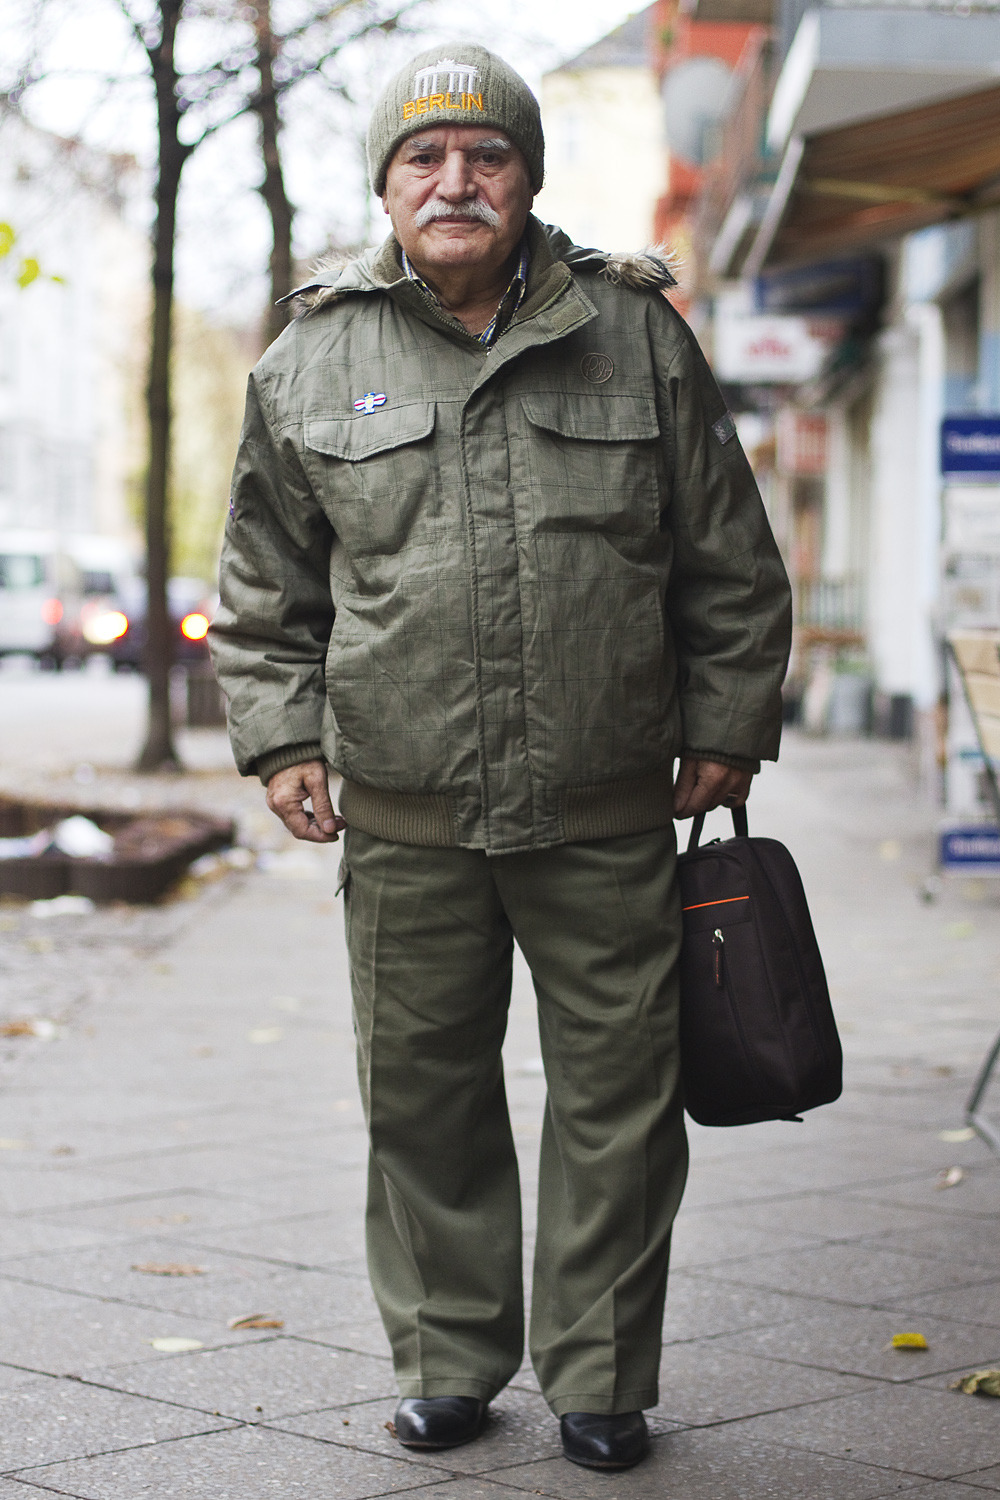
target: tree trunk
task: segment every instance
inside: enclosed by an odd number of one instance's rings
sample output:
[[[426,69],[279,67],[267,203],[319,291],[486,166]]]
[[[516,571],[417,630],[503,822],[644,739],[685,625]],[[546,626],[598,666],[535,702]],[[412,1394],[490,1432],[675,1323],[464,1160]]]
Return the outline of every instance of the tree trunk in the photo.
[[[149,448],[146,490],[146,556],[148,597],[144,664],[149,686],[148,734],[136,768],[143,772],[182,769],[173,743],[170,709],[170,671],[173,661],[173,643],[167,596],[170,567],[169,491],[171,404],[172,313],[177,202],[181,173],[189,150],[179,139],[180,112],[176,92],[175,40],[184,0],[160,0],[161,33],[159,43],[148,48],[157,101],[158,135],[158,166],[152,276],[152,315],[147,394]]]
[[[254,104],[259,123],[264,176],[259,188],[271,218],[273,242],[270,258],[271,295],[263,330],[265,346],[271,344],[288,322],[288,308],[274,305],[293,289],[292,235],[293,209],[285,190],[279,144],[281,125],[274,79],[274,62],[280,46],[271,29],[271,0],[256,0],[254,21],[260,88]]]

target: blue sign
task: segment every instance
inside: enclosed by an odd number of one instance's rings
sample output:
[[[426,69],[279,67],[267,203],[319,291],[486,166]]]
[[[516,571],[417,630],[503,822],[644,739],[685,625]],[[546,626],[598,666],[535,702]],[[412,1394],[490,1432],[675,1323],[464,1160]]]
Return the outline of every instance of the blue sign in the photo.
[[[1000,475],[1000,415],[976,416],[948,417],[943,420],[941,430],[940,466],[942,475]]]
[[[942,831],[940,838],[940,865],[946,869],[985,873],[1000,874],[1000,831],[993,825],[975,824],[967,826],[950,828]]]
[[[884,271],[879,257],[857,257],[816,263],[790,270],[765,272],[753,284],[757,312],[799,314],[806,316],[840,318],[851,321],[860,320],[877,309],[883,298]]]

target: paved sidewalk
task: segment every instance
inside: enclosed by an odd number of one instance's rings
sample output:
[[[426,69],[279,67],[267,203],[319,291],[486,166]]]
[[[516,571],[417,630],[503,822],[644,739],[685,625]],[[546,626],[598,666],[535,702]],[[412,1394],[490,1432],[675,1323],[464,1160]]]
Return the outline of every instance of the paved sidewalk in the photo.
[[[972,1072],[1000,1019],[1000,896],[987,885],[950,886],[933,906],[916,895],[930,867],[932,814],[911,790],[906,750],[876,745],[790,740],[780,768],[767,768],[752,801],[751,827],[788,841],[803,868],[844,1033],[849,1082],[843,1100],[798,1124],[693,1132],[693,1171],[678,1226],[652,1457],[629,1474],[606,1477],[567,1465],[529,1369],[496,1401],[487,1435],[466,1448],[420,1458],[396,1446],[385,1426],[395,1406],[392,1368],[364,1275],[361,1224],[365,1146],[355,1078],[334,849],[278,859],[271,872],[229,876],[192,899],[134,918],[115,911],[40,923],[22,906],[0,910],[0,979],[6,1013],[44,1013],[33,961],[63,990],[48,1008],[63,1024],[55,1039],[18,1037],[0,1042],[0,1399],[0,1500],[50,1493],[100,1500],[218,1496],[231,1500],[354,1500],[406,1491],[435,1500],[510,1500],[520,1494],[606,1500],[867,1500],[896,1494],[953,1500],[1000,1492],[1000,1402],[950,1391],[955,1375],[1000,1362],[1000,1162],[979,1142],[940,1139],[957,1128]],[[519,972],[505,1055],[527,1199],[532,1198],[543,1093],[529,984]],[[923,1332],[927,1352],[887,1351],[893,1333]],[[232,1320],[253,1315],[281,1327],[231,1328]],[[955,1187],[938,1187],[940,1170],[963,1167]],[[165,1277],[147,1268],[172,1264],[198,1273]]]

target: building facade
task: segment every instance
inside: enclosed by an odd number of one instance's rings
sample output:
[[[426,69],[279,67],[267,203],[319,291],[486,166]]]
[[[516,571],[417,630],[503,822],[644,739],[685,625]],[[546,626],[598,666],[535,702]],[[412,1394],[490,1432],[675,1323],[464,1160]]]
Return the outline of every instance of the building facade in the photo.
[[[134,533],[129,494],[142,470],[136,416],[141,397],[148,252],[146,237],[133,215],[139,187],[132,159],[110,157],[36,129],[10,110],[0,110],[0,315],[0,529],[47,531],[58,538],[95,533],[128,541]]]
[[[663,192],[667,167],[660,98],[653,58],[653,30],[658,8],[654,4],[636,13],[609,35],[543,78],[541,104],[546,141],[546,178],[533,210],[540,218],[563,228],[578,244],[611,250],[638,250],[653,242],[656,205]]]

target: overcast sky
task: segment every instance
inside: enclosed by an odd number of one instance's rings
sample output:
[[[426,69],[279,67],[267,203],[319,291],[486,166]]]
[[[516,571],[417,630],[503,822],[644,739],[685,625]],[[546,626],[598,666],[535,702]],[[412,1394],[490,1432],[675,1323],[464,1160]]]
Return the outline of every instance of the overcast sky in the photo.
[[[190,158],[183,179],[178,252],[178,291],[183,300],[237,322],[253,318],[265,296],[269,225],[255,186],[260,174],[253,123],[247,119],[227,128]],[[28,113],[37,124],[65,135],[79,134],[97,146],[133,153],[150,166],[154,147],[151,89],[113,0],[51,0],[44,45],[53,80],[28,96]],[[352,84],[363,97],[408,54],[456,37],[473,37],[503,54],[538,90],[542,75],[618,25],[637,6],[617,0],[430,0],[422,35],[374,46],[352,60]],[[364,121],[324,91],[303,89],[289,109],[283,147],[288,188],[297,208],[296,252],[306,258],[330,244],[382,238],[386,222],[365,191],[359,137]],[[26,35],[33,0],[3,0],[7,19],[0,23],[0,51],[10,52]],[[92,74],[99,69],[118,75],[132,66],[133,85],[98,88]]]

